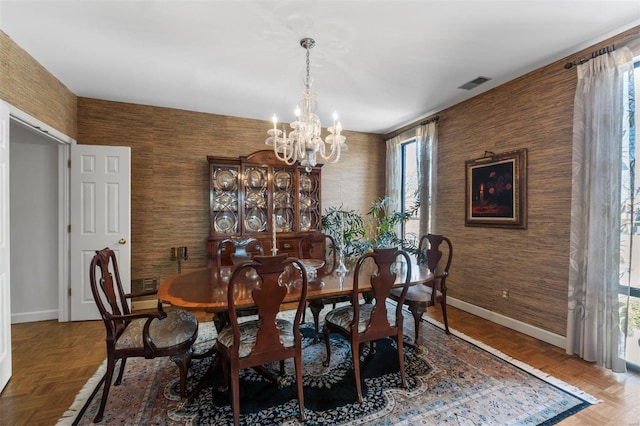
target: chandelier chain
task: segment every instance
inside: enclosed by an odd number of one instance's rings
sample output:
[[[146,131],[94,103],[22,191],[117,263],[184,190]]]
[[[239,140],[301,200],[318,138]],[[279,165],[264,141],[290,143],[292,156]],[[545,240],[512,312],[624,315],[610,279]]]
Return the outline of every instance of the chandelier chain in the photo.
[[[307,89],[309,89],[311,84],[310,81],[310,47],[306,46],[306,74],[305,85]]]

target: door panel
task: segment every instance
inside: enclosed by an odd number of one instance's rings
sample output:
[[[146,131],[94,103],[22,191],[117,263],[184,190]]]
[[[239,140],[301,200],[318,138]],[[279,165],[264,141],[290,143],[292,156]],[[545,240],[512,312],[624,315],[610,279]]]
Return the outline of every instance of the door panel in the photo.
[[[71,205],[71,305],[71,320],[75,321],[79,320],[98,319],[99,314],[91,293],[89,277],[89,264],[96,251],[108,247],[115,251],[125,292],[130,292],[130,147],[120,147],[84,145],[71,145],[71,189],[70,193]]]
[[[10,222],[9,214],[10,210],[9,185],[9,113],[7,105],[0,100],[0,392],[4,388],[12,374],[11,339],[10,274],[10,242],[9,238]]]

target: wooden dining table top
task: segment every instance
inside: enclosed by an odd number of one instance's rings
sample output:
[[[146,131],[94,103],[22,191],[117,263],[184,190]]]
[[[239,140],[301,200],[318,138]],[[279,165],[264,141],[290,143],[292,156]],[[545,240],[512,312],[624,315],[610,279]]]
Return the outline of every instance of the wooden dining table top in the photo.
[[[214,265],[209,267],[185,271],[169,277],[159,285],[157,296],[160,301],[178,307],[190,309],[201,309],[211,312],[225,312],[228,306],[227,288],[232,271],[231,267],[219,267]],[[319,299],[336,296],[351,294],[353,287],[353,268],[346,274],[341,274],[334,272],[327,274],[322,269],[318,271],[317,278],[308,282],[307,300]],[[249,271],[240,275],[240,285],[236,284],[234,301],[237,308],[246,308],[254,306],[251,293],[258,283],[258,277]],[[434,278],[433,274],[426,267],[415,264],[411,264],[410,285],[431,282]],[[362,267],[359,282],[359,292],[365,292],[371,289],[369,277],[375,272],[374,267]],[[300,297],[300,280],[292,280],[288,288],[288,293],[283,303],[298,301]],[[404,281],[406,265],[402,265],[400,271],[397,275],[396,283],[399,287]]]

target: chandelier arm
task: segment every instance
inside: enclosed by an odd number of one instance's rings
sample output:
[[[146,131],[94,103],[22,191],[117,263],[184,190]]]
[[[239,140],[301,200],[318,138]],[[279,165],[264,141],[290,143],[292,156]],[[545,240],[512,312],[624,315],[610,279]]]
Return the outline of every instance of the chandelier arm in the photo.
[[[293,165],[297,161],[297,157],[295,149],[287,148],[287,142],[286,133],[282,133],[285,135],[282,137],[276,138],[274,144],[274,152],[278,160],[284,162],[288,165]]]
[[[332,145],[331,143],[331,151],[329,155],[325,155],[325,153],[324,146],[322,146],[320,154],[323,159],[324,160],[329,163],[335,163],[339,160],[340,156],[341,150],[340,148],[336,148],[337,143],[333,143]],[[331,158],[335,155],[335,159]]]
[[[276,157],[278,160],[283,162],[288,165],[292,165],[296,163],[297,159],[295,155],[289,156],[285,155],[287,154],[285,153],[281,156],[278,151],[274,150]]]

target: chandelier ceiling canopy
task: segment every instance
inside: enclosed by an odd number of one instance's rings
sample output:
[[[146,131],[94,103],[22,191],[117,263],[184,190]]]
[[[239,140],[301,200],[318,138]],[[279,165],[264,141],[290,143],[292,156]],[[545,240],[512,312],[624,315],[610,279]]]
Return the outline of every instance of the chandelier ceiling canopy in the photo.
[[[276,115],[273,116],[273,128],[267,131],[269,136],[266,140],[266,144],[272,146],[277,158],[289,165],[299,162],[308,171],[317,164],[317,153],[325,162],[334,163],[340,159],[341,152],[347,150],[346,138],[341,134],[342,126],[335,112],[333,118],[333,125],[327,129],[329,133],[323,141],[321,134],[321,121],[315,112],[316,108],[316,95],[311,89],[312,80],[310,76],[310,49],[315,46],[315,41],[311,38],[304,38],[300,40],[300,44],[306,51],[306,77],[304,82],[305,86],[302,97],[295,111],[296,119],[290,124],[291,130],[288,135],[283,125],[282,131],[277,128],[278,124]]]

